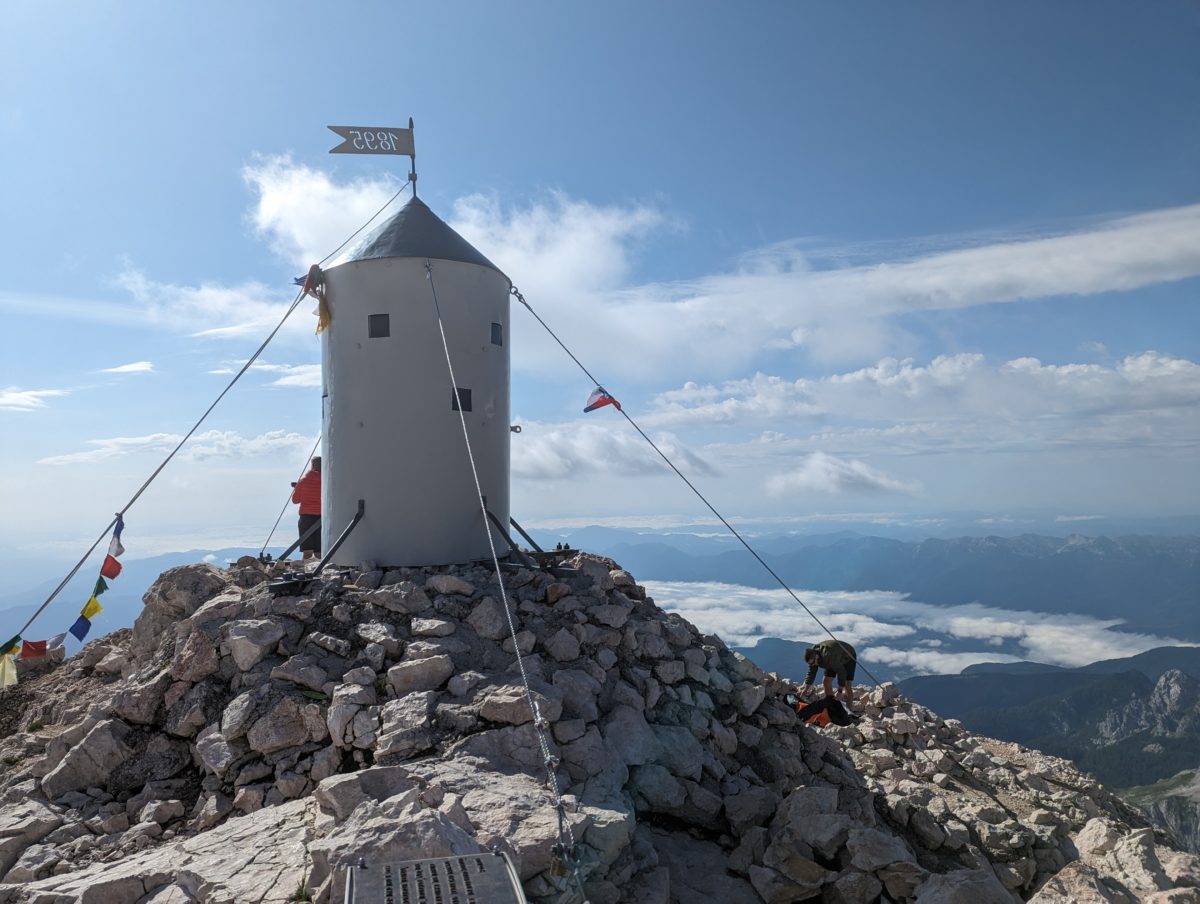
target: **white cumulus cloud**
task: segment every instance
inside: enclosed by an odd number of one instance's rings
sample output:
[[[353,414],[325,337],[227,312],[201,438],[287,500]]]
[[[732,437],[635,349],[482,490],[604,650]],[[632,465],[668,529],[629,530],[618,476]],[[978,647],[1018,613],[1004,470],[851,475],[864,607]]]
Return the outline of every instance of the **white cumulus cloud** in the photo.
[[[1027,660],[1073,668],[1104,659],[1120,658],[1162,646],[1193,645],[1173,638],[1122,631],[1120,621],[1073,614],[1052,614],[994,608],[975,603],[939,607],[914,600],[906,594],[889,591],[839,592],[796,590],[797,595],[835,635],[855,645],[866,668],[874,661],[920,673],[956,673],[967,665],[982,662]],[[810,642],[826,636],[813,620],[786,592],[712,582],[645,582],[648,592],[662,608],[678,612],[705,632],[714,632],[731,645],[752,646],[763,636]],[[1007,643],[1016,653],[996,651],[996,640]]]
[[[609,429],[595,424],[579,423],[550,425],[533,422],[523,422],[521,438],[512,445],[512,473],[514,477],[537,480],[567,478],[598,472],[632,476],[659,475],[669,471],[668,467],[641,437],[630,431]],[[652,437],[656,445],[685,473],[711,474],[714,470],[702,457],[685,446],[671,434],[660,434]]]
[[[840,459],[822,452],[814,452],[806,457],[790,470],[767,478],[767,488],[772,494],[779,495],[807,493],[842,494],[848,493],[873,495],[888,493],[912,494],[915,488],[893,478],[861,461]]]
[[[242,170],[243,179],[256,197],[247,217],[255,229],[281,258],[289,262],[298,274],[306,272],[309,266],[324,258],[373,217],[403,184],[390,176],[339,183],[328,173],[293,161],[287,156],[269,155],[260,157]],[[395,211],[390,209],[376,223]]]
[[[656,426],[766,425],[811,431],[803,445],[841,456],[868,449],[910,453],[959,449],[1029,448],[1070,445],[1194,445],[1200,435],[1200,363],[1149,350],[1109,364],[1049,364],[1028,356],[994,364],[976,352],[938,357],[923,365],[908,359],[883,358],[872,366],[812,379],[785,380],[760,374],[750,379],[711,384],[686,383],[681,388],[657,394],[643,422]],[[774,428],[740,447],[748,454],[792,455],[804,449],[789,445],[789,436]]]

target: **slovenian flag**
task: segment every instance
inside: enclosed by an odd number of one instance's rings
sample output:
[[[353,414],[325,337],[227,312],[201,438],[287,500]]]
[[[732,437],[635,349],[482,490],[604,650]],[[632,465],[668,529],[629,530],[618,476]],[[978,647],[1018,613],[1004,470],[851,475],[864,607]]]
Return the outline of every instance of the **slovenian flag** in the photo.
[[[591,394],[588,399],[583,413],[587,413],[608,405],[613,405],[619,410],[621,410],[621,404],[602,387],[597,387]]]
[[[123,517],[118,513],[116,523],[110,543],[108,553],[112,557],[118,557],[123,554],[125,550],[121,542],[121,534],[124,527]]]

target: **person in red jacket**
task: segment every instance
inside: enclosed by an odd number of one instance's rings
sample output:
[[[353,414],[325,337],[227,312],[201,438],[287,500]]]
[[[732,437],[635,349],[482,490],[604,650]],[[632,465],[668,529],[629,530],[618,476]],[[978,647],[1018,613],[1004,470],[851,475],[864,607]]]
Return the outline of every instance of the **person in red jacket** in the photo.
[[[300,547],[305,560],[321,555],[321,529],[319,525],[321,517],[321,458],[315,455],[311,461],[311,468],[294,486],[291,502],[299,504],[299,516],[298,529],[301,537],[316,524],[316,528],[308,538],[301,541]]]

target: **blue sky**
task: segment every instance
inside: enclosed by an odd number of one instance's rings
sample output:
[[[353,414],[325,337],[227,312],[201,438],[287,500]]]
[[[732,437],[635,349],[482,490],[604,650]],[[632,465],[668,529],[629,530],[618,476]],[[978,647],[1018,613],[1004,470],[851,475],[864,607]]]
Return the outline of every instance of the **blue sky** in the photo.
[[[346,6],[269,2],[253,4],[21,4],[6,12],[7,50],[0,60],[0,165],[4,173],[0,490],[6,502],[0,544],[31,560],[80,553],[229,379],[292,298],[291,278],[337,245],[403,183],[399,161],[329,155],[329,124],[399,125],[415,117],[421,197],[502,267],[593,371],[730,516],[789,526],[833,516],[883,521],[977,512],[981,527],[1037,511],[1045,520],[1196,515],[1200,429],[1200,9],[1193,3],[708,3],[362,3]],[[318,346],[307,305],[128,517],[130,553],[262,542],[319,429]],[[579,415],[590,386],[522,311],[513,311],[513,413],[526,429],[514,443],[513,515],[530,524],[681,522],[704,514],[611,410]]]

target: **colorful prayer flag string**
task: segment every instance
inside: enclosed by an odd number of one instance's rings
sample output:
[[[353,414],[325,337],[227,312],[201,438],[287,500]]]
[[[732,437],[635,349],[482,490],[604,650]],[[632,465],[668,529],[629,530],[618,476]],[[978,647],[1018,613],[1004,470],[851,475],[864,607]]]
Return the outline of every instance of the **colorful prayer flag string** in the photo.
[[[122,516],[118,512],[107,552],[91,594],[77,619],[69,629],[46,640],[27,640],[16,634],[0,648],[0,688],[12,687],[18,683],[15,659],[29,660],[43,658],[51,652],[62,648],[69,633],[82,643],[90,631],[93,619],[104,610],[97,598],[110,588],[105,579],[114,580],[121,572],[122,566],[118,559],[126,551],[120,539],[125,526]]]

